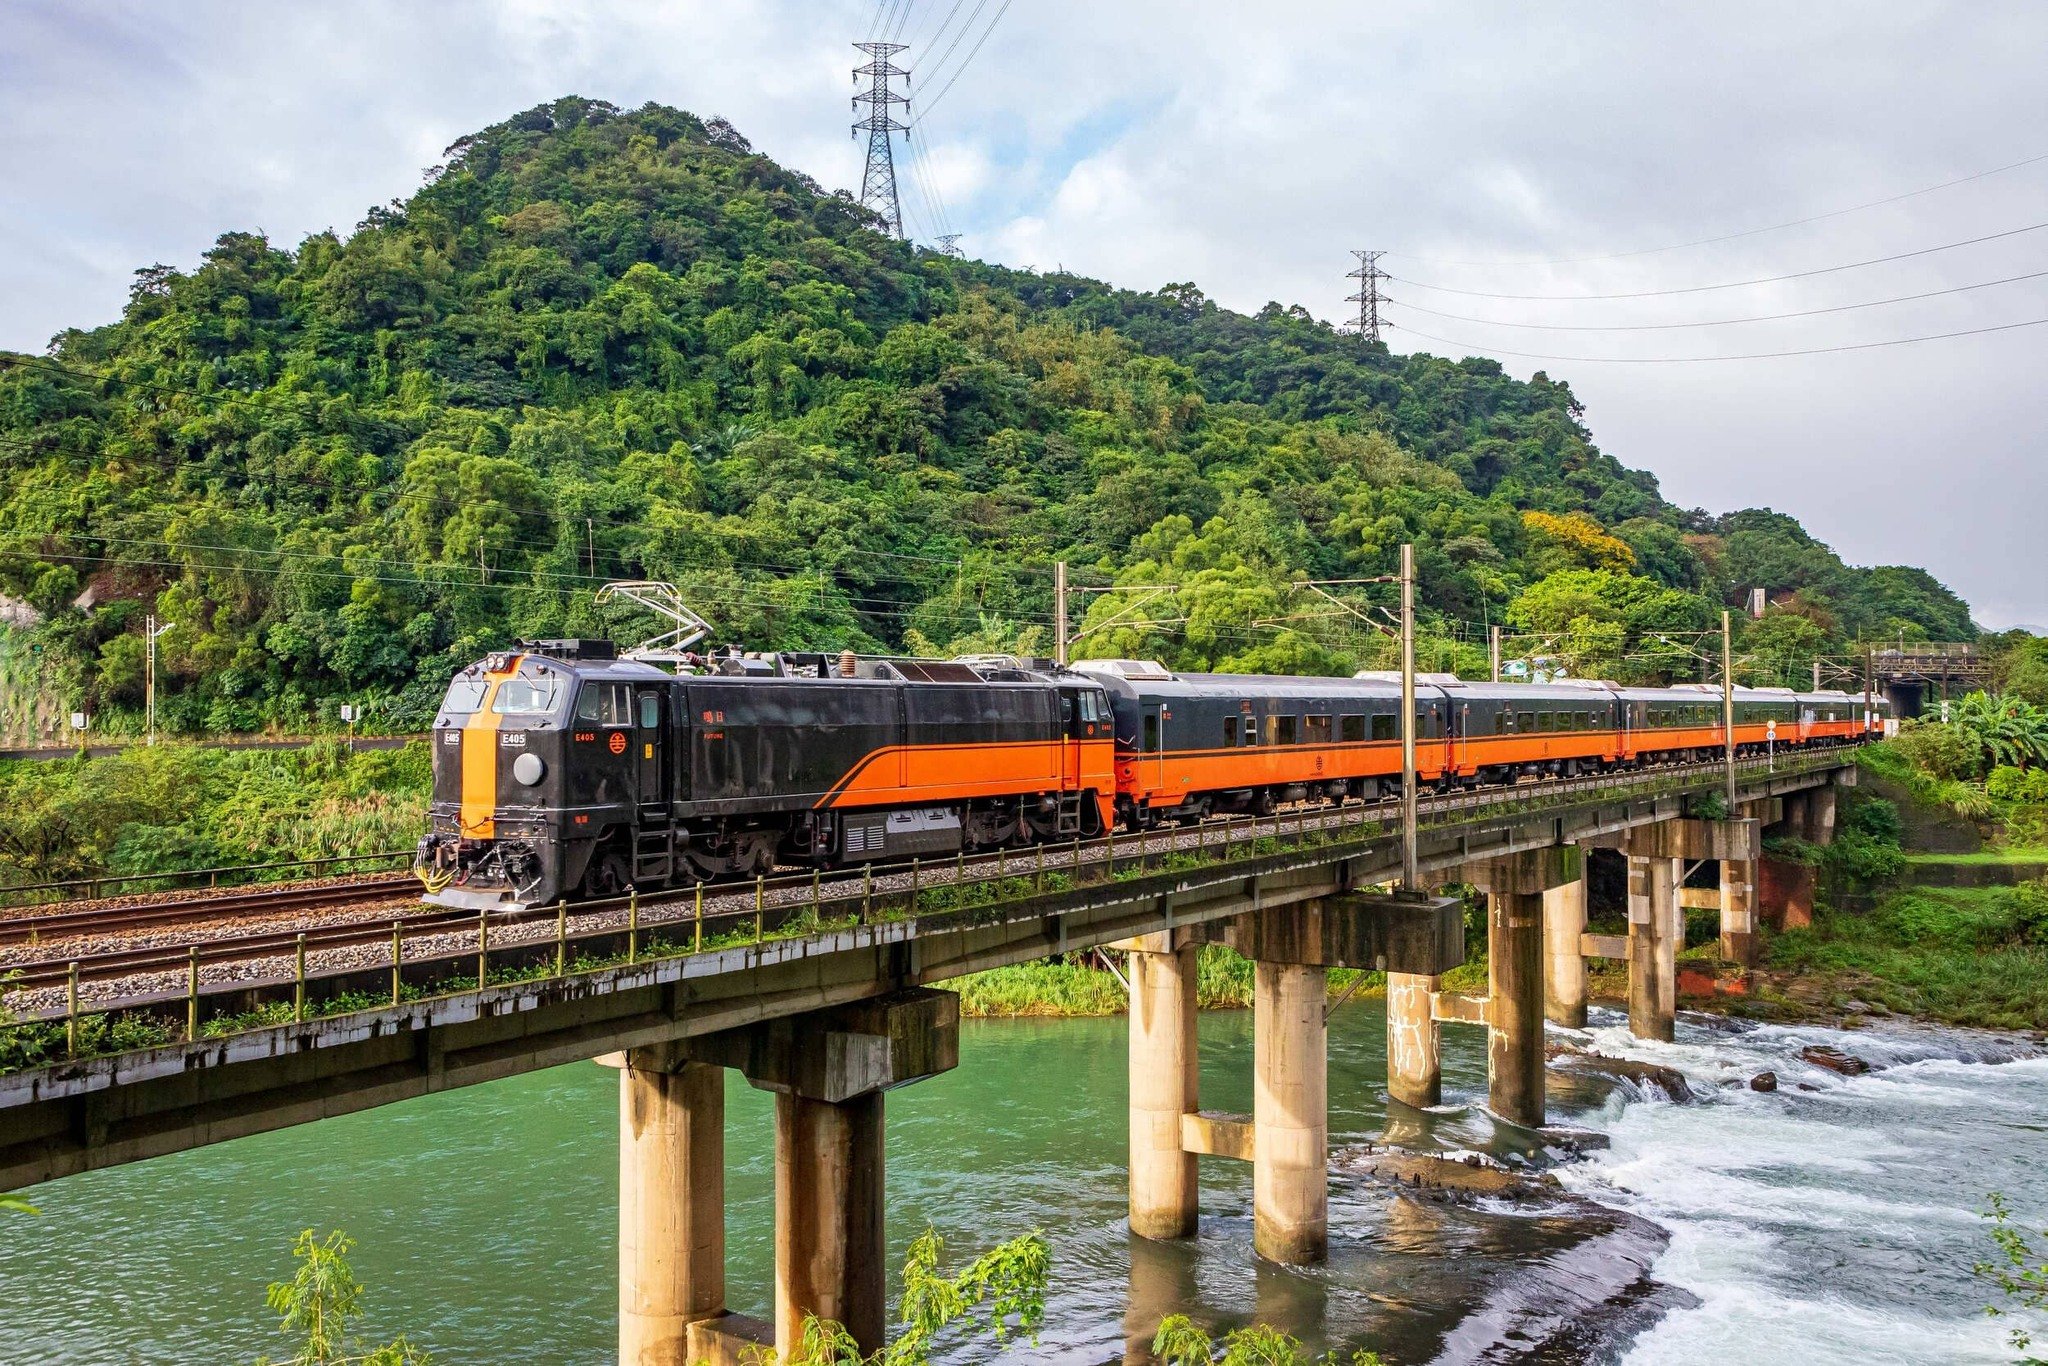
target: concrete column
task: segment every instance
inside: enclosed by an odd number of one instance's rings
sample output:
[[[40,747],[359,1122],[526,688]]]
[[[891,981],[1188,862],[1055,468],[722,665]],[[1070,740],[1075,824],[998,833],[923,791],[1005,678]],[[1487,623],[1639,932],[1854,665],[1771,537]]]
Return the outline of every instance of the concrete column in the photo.
[[[1543,894],[1494,890],[1488,891],[1489,961],[1489,1106],[1498,1117],[1526,1127],[1541,1128],[1545,1121],[1543,943]]]
[[[1197,947],[1191,944],[1172,951],[1160,934],[1160,951],[1133,950],[1129,955],[1131,993],[1129,1019],[1130,1231],[1146,1239],[1168,1239],[1194,1236],[1198,1219],[1197,1156],[1183,1149],[1182,1116],[1199,1109],[1196,1033]]]
[[[1837,814],[1837,789],[1832,784],[1807,790],[1805,803],[1803,836],[1808,842],[1824,846],[1833,843]]]
[[[1567,1028],[1584,1029],[1587,1021],[1588,981],[1581,941],[1587,922],[1587,884],[1583,878],[1548,890],[1541,894],[1545,967],[1544,982],[1544,1012],[1549,1020]]]
[[[1291,1266],[1319,1262],[1327,1257],[1327,1056],[1324,1012],[1327,989],[1327,969],[1258,960],[1255,965],[1254,1249],[1261,1256]]]
[[[1392,1100],[1421,1109],[1441,1103],[1440,1029],[1434,1015],[1432,1000],[1441,983],[1439,976],[1391,972],[1387,974],[1386,1014],[1387,1023],[1388,1094]]]
[[[885,1346],[883,1096],[871,1091],[838,1103],[787,1093],[776,1095],[775,1340],[779,1358],[789,1361],[800,1338],[805,1314],[838,1322],[851,1333],[864,1355]]]
[[[620,1298],[620,1361],[626,1366],[683,1366],[687,1361],[687,1325],[723,1314],[725,1307],[723,1153],[724,1077],[722,1068],[691,1063],[660,1071],[653,1056],[636,1050],[625,1055],[620,1072],[619,1294]]]
[[[1630,856],[1628,861],[1629,961],[1629,1011],[1631,1032],[1639,1038],[1671,1042],[1675,1035],[1676,981],[1676,957],[1681,929],[1678,889],[1684,862],[1675,858]]]
[[[1756,864],[1745,860],[1725,859],[1720,861],[1720,950],[1722,959],[1748,967],[1756,963],[1758,950],[1755,927],[1755,890]]]

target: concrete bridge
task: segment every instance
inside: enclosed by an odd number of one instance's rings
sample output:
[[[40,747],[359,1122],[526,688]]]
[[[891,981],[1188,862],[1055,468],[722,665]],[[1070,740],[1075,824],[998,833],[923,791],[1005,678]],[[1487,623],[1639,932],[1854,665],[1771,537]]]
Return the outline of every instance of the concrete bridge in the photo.
[[[620,1071],[620,1353],[623,1363],[737,1362],[757,1343],[788,1351],[807,1313],[840,1320],[868,1350],[885,1335],[883,1095],[958,1065],[958,999],[933,985],[962,974],[1094,946],[1125,949],[1130,967],[1130,1225],[1142,1238],[1187,1238],[1197,1227],[1197,1156],[1218,1154],[1253,1165],[1255,1254],[1286,1264],[1315,1263],[1327,1252],[1327,971],[1341,966],[1388,972],[1389,1097],[1415,1107],[1440,1100],[1440,1024],[1463,1020],[1489,1031],[1489,1107],[1509,1124],[1545,1123],[1543,1020],[1584,1025],[1588,956],[1628,962],[1630,1027],[1643,1038],[1672,1037],[1689,870],[1717,859],[1723,956],[1749,962],[1759,919],[1792,924],[1811,914],[1812,869],[1765,856],[1764,830],[1829,841],[1837,786],[1854,782],[1851,750],[1738,763],[1739,811],[1712,821],[1693,814],[1724,781],[1720,766],[1618,774],[1425,801],[1417,845],[1429,883],[1479,885],[1489,899],[1489,992],[1483,999],[1446,994],[1439,978],[1464,959],[1462,909],[1454,898],[1384,891],[1401,867],[1400,837],[1381,810],[1355,808],[1264,822],[1245,840],[1141,848],[1073,850],[1072,876],[1023,880],[998,864],[987,899],[892,919],[866,915],[873,889],[818,900],[822,929],[570,971],[559,939],[504,951],[515,961],[553,955],[530,979],[0,1077],[0,1190],[568,1062],[598,1059]],[[772,1325],[728,1312],[724,1296],[724,1068],[775,1094],[775,1305]],[[1195,953],[1203,942],[1225,942],[1255,962],[1255,1104],[1250,1116],[1204,1113],[1197,1094]],[[1590,851],[1627,859],[1627,934],[1587,934],[1584,868]],[[361,970],[311,984],[327,992],[360,989]]]

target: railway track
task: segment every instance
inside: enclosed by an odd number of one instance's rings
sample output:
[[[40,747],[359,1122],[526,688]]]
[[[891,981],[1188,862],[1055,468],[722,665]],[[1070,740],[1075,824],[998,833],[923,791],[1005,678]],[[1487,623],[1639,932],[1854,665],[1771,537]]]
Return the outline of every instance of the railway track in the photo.
[[[117,934],[166,927],[201,925],[245,916],[268,915],[393,897],[419,887],[416,877],[406,874],[311,886],[282,885],[247,891],[226,892],[88,909],[50,912],[0,919],[0,949],[86,935]]]
[[[0,965],[8,994],[65,990],[72,981],[105,987],[152,974],[186,974],[197,960],[208,981],[241,974],[241,966],[290,960],[301,953],[331,956],[336,949],[388,964],[394,930],[402,935],[409,958],[415,941],[451,949],[476,940],[485,918],[475,912],[414,905],[377,918],[291,928],[233,926],[235,917],[272,915],[393,898],[420,885],[407,874],[313,887],[287,886],[154,903],[46,914],[0,922],[0,949],[38,948],[41,942],[217,925],[227,932],[201,940],[131,945],[74,944]],[[762,905],[779,909],[811,896],[811,874],[769,878],[764,896],[749,879],[643,894],[637,900],[640,927],[649,932],[689,920],[694,902],[716,917]],[[1398,812],[1398,798],[1334,808],[1315,807],[1246,821],[1251,835],[1314,828],[1363,816],[1387,818]],[[1113,852],[1166,852],[1206,844],[1218,821],[1117,836]],[[492,942],[503,929],[508,943],[528,936],[541,921],[553,932],[559,908],[551,905],[492,912],[487,917]],[[1069,845],[1054,844],[1008,851],[1012,873],[1066,866]],[[596,917],[625,926],[629,914],[624,899],[571,905],[563,913],[584,926]],[[1568,789],[1589,780],[1555,779],[1484,790],[1497,797]],[[1471,795],[1432,794],[1417,803],[1425,817],[1473,803]],[[876,889],[910,882],[918,875],[903,865],[881,865],[869,873]],[[934,861],[922,873],[931,886],[955,880],[952,864]],[[1112,852],[1100,839],[1075,846],[1073,857],[1094,861]],[[1702,764],[1660,765],[1648,774],[1680,772]],[[975,876],[987,876],[984,854],[969,861]]]

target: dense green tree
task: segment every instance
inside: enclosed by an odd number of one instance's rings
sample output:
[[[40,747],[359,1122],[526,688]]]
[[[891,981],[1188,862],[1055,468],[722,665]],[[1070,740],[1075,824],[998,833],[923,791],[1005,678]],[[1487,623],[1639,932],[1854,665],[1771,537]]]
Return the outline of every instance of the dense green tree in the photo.
[[[1489,623],[1570,634],[1583,667],[1641,678],[1694,676],[1695,662],[1660,639],[1703,629],[1753,586],[1821,631],[1766,623],[1757,648],[1784,655],[1861,638],[1971,638],[1967,608],[1918,569],[1852,570],[1782,513],[1688,514],[1592,442],[1570,386],[1543,374],[1518,382],[1489,359],[1394,355],[1277,303],[1249,315],[1222,309],[1187,282],[1150,292],[936,256],[890,238],[861,206],[761,157],[731,126],[653,105],[634,111],[566,97],[459,140],[415,195],[288,249],[247,231],[224,234],[191,270],[143,269],[120,320],[0,365],[0,621],[40,646],[42,715],[81,707],[117,727],[138,705],[142,614],[172,622],[160,668],[162,718],[180,730],[314,724],[348,697],[395,726],[416,724],[451,667],[521,635],[655,629],[591,601],[605,578],[673,579],[728,637],[758,648],[1042,647],[1051,626],[1050,564],[1066,558],[1084,584],[1165,585],[1155,601],[1108,593],[1086,604],[1082,653],[1155,655],[1187,667],[1343,671],[1387,660],[1372,619],[1386,592],[1352,583],[1327,599],[1300,583],[1387,575],[1404,540],[1416,543],[1429,659],[1475,668]]]

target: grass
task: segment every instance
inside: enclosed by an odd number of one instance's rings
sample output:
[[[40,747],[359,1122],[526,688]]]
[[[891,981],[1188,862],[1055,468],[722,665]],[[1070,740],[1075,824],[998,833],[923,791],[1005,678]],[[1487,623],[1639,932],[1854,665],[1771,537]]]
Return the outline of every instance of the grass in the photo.
[[[2048,847],[2030,846],[2010,846],[1984,849],[1965,853],[1913,853],[1906,856],[1908,865],[1979,865],[1990,866],[2016,864],[2048,863]]]
[[[1129,1005],[1123,984],[1087,955],[1074,954],[968,975],[945,984],[960,993],[963,1016],[984,1018],[1068,1018],[1110,1016],[1124,1013]],[[1254,964],[1225,946],[1210,943],[1198,950],[1197,1003],[1201,1009],[1243,1009],[1253,1005]],[[1348,989],[1359,977],[1365,979],[1356,994],[1372,994],[1384,991],[1384,974],[1338,969],[1329,973],[1329,990],[1333,996]]]
[[[1782,934],[1771,943],[1767,967],[1814,980],[1830,998],[1868,1000],[1896,1011],[1956,1025],[2001,1029],[2048,1029],[2048,947],[2028,937],[2015,889],[1910,887],[1891,892],[1863,915],[1824,911],[1812,928]]]

